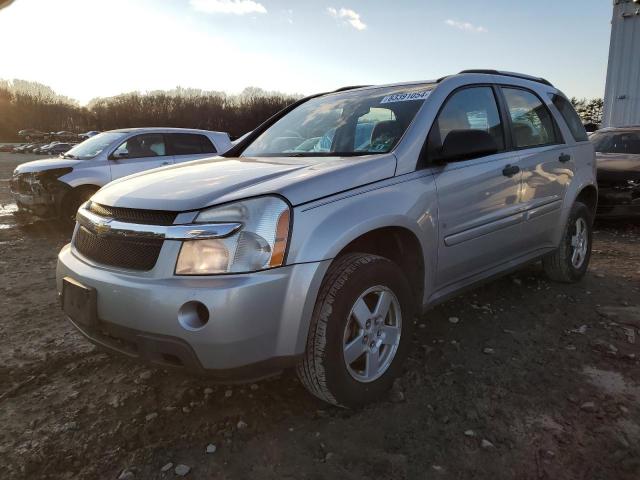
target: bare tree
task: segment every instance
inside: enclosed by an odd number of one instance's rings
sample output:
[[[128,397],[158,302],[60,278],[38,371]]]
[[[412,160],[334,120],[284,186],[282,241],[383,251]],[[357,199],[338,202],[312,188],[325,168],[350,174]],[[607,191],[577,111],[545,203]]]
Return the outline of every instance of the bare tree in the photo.
[[[76,101],[57,94],[49,87],[35,82],[0,80],[0,141],[18,140],[17,133],[20,129],[33,128],[46,132],[67,130],[79,133],[89,130],[109,130],[119,128],[149,126],[161,126],[195,128],[226,131],[233,136],[239,136],[251,130],[275,113],[296,100],[299,96],[266,91],[256,88],[248,88],[238,95],[230,95],[220,92],[178,87],[170,91],[132,92],[111,97],[94,99],[85,107],[79,106]]]

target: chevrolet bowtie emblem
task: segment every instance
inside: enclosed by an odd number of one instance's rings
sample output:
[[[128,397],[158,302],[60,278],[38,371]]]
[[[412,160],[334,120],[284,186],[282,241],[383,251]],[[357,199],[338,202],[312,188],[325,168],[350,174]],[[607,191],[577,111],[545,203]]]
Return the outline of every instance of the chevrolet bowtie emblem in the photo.
[[[93,224],[93,228],[94,232],[98,235],[104,235],[108,233],[111,229],[111,227],[109,223],[103,222],[99,222],[101,223],[95,223]]]

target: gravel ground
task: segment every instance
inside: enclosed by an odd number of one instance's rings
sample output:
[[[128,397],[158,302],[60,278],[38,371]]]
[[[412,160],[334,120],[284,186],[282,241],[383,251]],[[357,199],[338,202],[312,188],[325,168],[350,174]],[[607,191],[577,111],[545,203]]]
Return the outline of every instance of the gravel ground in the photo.
[[[254,384],[225,386],[138,364],[105,353],[90,344],[66,322],[58,306],[54,283],[56,255],[69,236],[54,224],[15,217],[6,182],[16,164],[31,157],[0,153],[0,400],[0,471],[3,478],[107,479],[174,478],[186,472],[187,478],[340,479],[640,479],[640,225],[625,223],[597,225],[591,270],[577,286],[549,283],[537,265],[491,283],[435,308],[418,321],[413,350],[404,375],[387,401],[356,411],[332,408],[310,397],[290,371],[275,379]]]

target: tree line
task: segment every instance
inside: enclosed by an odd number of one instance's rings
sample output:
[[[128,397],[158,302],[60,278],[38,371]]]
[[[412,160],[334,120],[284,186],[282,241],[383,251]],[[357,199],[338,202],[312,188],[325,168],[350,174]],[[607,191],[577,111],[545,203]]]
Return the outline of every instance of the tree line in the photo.
[[[64,130],[79,133],[94,130],[104,131],[118,128],[152,126],[196,128],[229,132],[233,136],[239,136],[251,130],[278,111],[297,100],[299,96],[283,94],[278,92],[267,92],[257,88],[248,88],[238,95],[229,95],[222,92],[180,88],[168,91],[156,91],[145,93],[133,92],[111,97],[94,99],[85,106],[80,106],[76,101],[57,94],[50,88],[35,82],[0,80],[0,141],[19,141],[17,131],[30,128],[49,133]]]
[[[571,98],[571,102],[584,124],[601,125],[603,116],[604,102],[602,98],[586,99],[578,99],[574,97]]]

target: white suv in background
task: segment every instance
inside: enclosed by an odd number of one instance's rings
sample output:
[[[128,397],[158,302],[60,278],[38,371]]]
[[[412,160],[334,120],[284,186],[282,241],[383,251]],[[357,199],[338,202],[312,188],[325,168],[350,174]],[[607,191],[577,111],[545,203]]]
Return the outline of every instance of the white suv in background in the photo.
[[[228,133],[199,130],[172,128],[130,128],[110,131],[98,134],[79,144],[58,158],[38,160],[21,164],[15,169],[11,182],[11,192],[20,209],[41,217],[59,217],[73,219],[79,206],[87,200],[100,188],[113,180],[150,169],[213,156],[226,152],[232,145]]]

